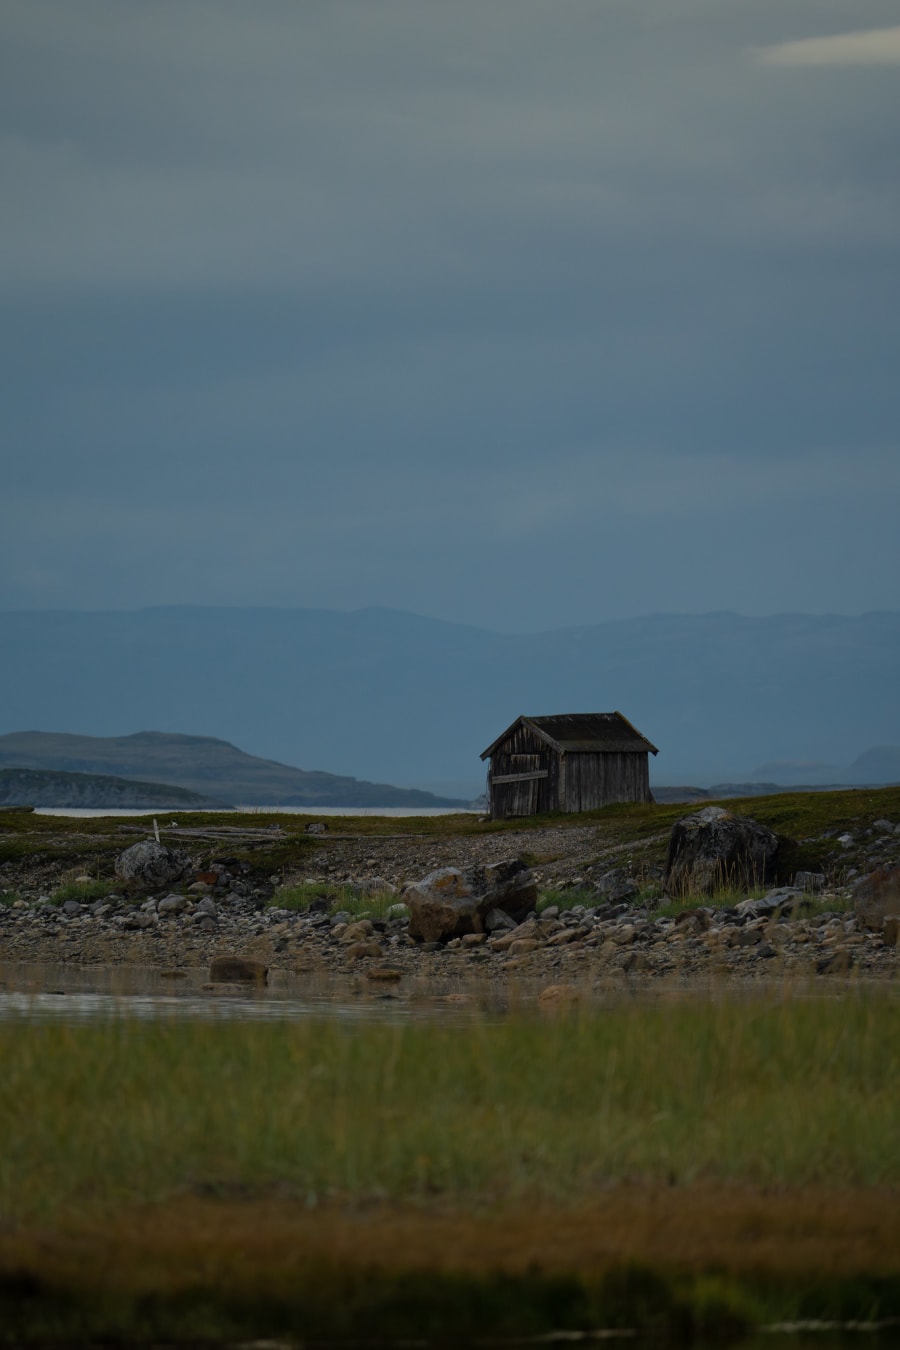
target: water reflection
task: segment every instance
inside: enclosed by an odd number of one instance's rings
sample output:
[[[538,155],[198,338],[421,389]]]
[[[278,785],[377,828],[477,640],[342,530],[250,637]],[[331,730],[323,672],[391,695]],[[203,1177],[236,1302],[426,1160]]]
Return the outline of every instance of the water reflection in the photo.
[[[84,1022],[114,1017],[153,1019],[274,1021],[324,1017],[341,1021],[391,1021],[411,1019],[455,1024],[504,1014],[510,1006],[509,996],[489,988],[464,991],[450,983],[404,979],[400,985],[386,985],[361,978],[306,975],[272,970],[267,987],[209,985],[206,969],[163,970],[154,968],[111,966],[84,967],[36,963],[0,963],[0,1020]]]

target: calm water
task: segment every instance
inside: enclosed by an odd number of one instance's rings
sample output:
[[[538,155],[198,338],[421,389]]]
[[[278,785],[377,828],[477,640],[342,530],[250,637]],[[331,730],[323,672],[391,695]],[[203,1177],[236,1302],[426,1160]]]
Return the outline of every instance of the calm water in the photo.
[[[206,968],[166,971],[157,968],[109,966],[81,967],[62,964],[0,962],[0,1020],[84,1022],[114,1017],[268,1021],[326,1018],[349,1022],[410,1020],[461,1023],[486,1016],[503,1016],[510,1006],[510,995],[487,987],[462,989],[458,982],[405,979],[397,985],[339,976],[313,977],[272,970],[267,987],[209,985]]]

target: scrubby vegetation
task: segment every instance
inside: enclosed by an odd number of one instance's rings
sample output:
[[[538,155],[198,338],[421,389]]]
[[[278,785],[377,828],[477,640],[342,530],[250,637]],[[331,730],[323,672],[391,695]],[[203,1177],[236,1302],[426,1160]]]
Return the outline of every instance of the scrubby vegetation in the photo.
[[[398,897],[393,888],[365,888],[321,882],[305,882],[282,886],[275,891],[269,903],[271,907],[297,911],[320,910],[331,915],[343,913],[353,918],[367,917],[372,918],[383,918],[392,907],[398,903]]]
[[[68,901],[87,903],[104,898],[114,890],[114,882],[110,880],[75,880],[66,881],[55,889],[49,898],[54,905],[60,905]]]

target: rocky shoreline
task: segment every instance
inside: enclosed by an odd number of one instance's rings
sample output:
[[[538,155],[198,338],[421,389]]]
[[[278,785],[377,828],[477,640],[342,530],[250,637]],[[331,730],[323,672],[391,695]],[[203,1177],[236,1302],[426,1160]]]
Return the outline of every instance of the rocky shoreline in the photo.
[[[897,977],[898,920],[881,912],[875,922],[859,902],[853,907],[853,879],[834,885],[825,877],[739,900],[726,907],[700,904],[663,918],[633,893],[619,900],[609,878],[626,878],[634,867],[634,844],[598,849],[597,827],[565,826],[447,839],[374,836],[329,840],[311,858],[316,871],[294,877],[312,887],[339,882],[359,895],[397,893],[383,916],[330,912],[324,902],[302,912],[280,908],[272,898],[286,879],[283,872],[262,879],[247,866],[189,862],[180,880],[136,895],[134,880],[90,903],[51,903],[43,865],[17,867],[18,896],[0,907],[0,959],[6,962],[139,966],[176,971],[209,967],[216,957],[243,956],[276,971],[326,975],[355,975],[377,982],[398,982],[413,976],[488,980],[535,979],[555,988],[582,987],[612,978],[701,980],[710,978],[843,977],[877,981]],[[482,931],[470,931],[443,941],[415,941],[401,889],[438,868],[485,868],[524,854],[537,889],[545,893],[544,907],[518,921],[502,915]],[[900,851],[900,826],[884,820],[860,842],[866,860],[889,872]],[[561,894],[560,904],[546,903],[547,890]],[[660,845],[655,836],[642,840],[644,849]],[[642,864],[643,879],[661,869]]]

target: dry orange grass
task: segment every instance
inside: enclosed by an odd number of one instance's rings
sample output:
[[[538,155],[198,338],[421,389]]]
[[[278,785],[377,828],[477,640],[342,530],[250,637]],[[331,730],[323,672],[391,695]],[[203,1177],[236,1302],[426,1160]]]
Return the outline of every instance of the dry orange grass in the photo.
[[[301,1270],[326,1265],[380,1272],[565,1273],[590,1278],[629,1262],[678,1271],[716,1270],[740,1276],[788,1279],[900,1275],[900,1193],[895,1189],[811,1188],[763,1190],[747,1186],[699,1184],[687,1187],[619,1186],[570,1209],[549,1206],[464,1210],[445,1205],[329,1204],[311,1209],[301,1202],[273,1195],[236,1199],[182,1196],[159,1205],[124,1210],[99,1222],[67,1223],[61,1230],[32,1229],[0,1234],[0,1268],[39,1269],[44,1279],[71,1287],[177,1291],[203,1282],[235,1290],[282,1292],[292,1287]]]

